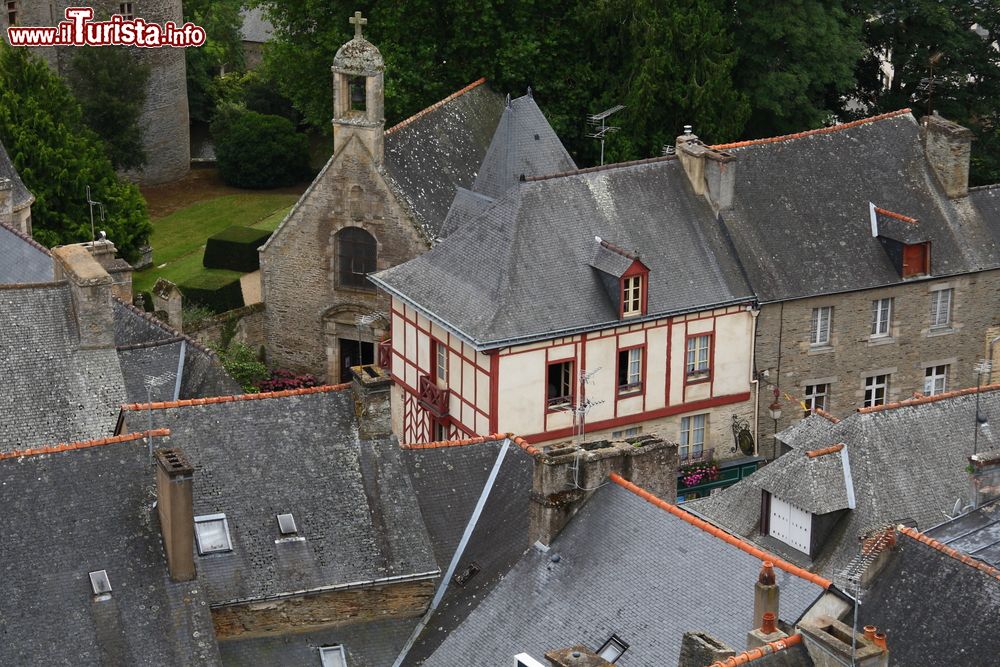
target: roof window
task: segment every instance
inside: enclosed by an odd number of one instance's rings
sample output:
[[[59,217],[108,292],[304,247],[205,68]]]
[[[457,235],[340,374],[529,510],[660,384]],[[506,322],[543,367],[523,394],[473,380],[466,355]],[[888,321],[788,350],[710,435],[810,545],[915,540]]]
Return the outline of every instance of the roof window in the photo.
[[[297,526],[293,516],[290,512],[283,514],[278,514],[276,518],[278,523],[279,529],[282,535],[288,536],[297,534]]]
[[[343,645],[331,645],[329,646],[320,647],[320,655],[322,667],[347,667],[346,657]]]
[[[615,663],[625,652],[630,646],[614,633],[601,647],[597,652],[600,657],[610,663]]]
[[[93,594],[98,596],[112,593],[112,588],[106,570],[102,570],[90,572],[89,576]]]
[[[204,555],[217,552],[224,552],[232,550],[227,518],[224,513],[198,516],[194,518],[197,543],[199,555]]]

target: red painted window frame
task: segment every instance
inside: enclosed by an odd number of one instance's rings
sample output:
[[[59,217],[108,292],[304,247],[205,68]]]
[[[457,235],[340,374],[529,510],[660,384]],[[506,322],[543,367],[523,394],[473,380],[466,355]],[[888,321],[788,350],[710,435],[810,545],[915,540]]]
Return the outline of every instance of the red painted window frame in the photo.
[[[575,400],[576,385],[575,378],[576,368],[575,370],[576,360],[574,357],[571,357],[562,359],[546,361],[546,368],[543,399],[545,403],[545,412],[548,414],[562,412],[567,408],[562,406],[555,408],[549,406],[548,387],[549,367],[559,364],[570,363],[570,383],[569,404],[571,407]]]
[[[901,277],[906,278],[930,274],[930,265],[931,243],[928,241],[920,243],[904,245],[902,253],[901,268]],[[923,259],[922,266],[914,267],[910,266],[907,261],[907,250],[919,248],[923,251]]]
[[[683,353],[684,357],[683,364],[685,386],[704,383],[712,381],[714,373],[714,331],[686,334]],[[693,377],[687,370],[687,353],[690,339],[706,336],[710,339],[708,345],[709,350],[708,367],[707,371],[704,376]],[[703,371],[695,371],[700,374]]]
[[[631,398],[644,395],[646,386],[647,366],[647,358],[646,343],[641,343],[633,345],[617,348],[616,355],[615,384],[615,393],[618,398]],[[642,349],[640,368],[640,378],[637,389],[625,392],[621,390],[622,385],[618,384],[621,368],[621,354],[635,349]]]
[[[628,319],[641,316],[647,314],[648,310],[648,303],[649,269],[638,260],[635,260],[629,268],[623,273],[619,279],[619,315],[620,319]],[[626,278],[636,277],[640,277],[641,300],[640,311],[636,313],[625,314],[625,284]]]

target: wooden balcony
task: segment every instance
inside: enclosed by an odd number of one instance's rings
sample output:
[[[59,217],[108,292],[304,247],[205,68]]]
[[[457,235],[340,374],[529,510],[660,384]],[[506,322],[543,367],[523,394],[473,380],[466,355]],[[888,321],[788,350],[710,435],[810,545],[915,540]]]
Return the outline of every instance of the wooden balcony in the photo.
[[[439,419],[447,417],[449,412],[449,399],[450,391],[446,389],[442,389],[437,386],[431,378],[425,375],[421,375],[418,379],[418,397],[421,405]]]
[[[387,339],[377,344],[377,351],[378,355],[377,360],[378,365],[383,371],[387,372],[391,371],[392,351],[391,339]]]

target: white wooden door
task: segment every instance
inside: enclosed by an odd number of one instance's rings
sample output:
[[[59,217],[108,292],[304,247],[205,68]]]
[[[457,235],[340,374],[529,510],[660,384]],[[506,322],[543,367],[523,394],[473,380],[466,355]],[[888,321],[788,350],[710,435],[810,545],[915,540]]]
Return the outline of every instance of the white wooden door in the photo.
[[[774,537],[802,552],[808,554],[809,550],[811,531],[811,514],[800,509],[772,495],[770,505],[769,534]]]

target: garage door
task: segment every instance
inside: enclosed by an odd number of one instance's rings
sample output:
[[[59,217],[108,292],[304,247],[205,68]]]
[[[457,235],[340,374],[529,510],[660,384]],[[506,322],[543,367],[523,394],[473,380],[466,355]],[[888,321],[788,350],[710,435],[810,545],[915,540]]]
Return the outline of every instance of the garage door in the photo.
[[[809,550],[811,527],[811,514],[800,509],[774,496],[771,496],[771,507],[769,529],[769,534],[774,537],[804,553],[808,554]]]

